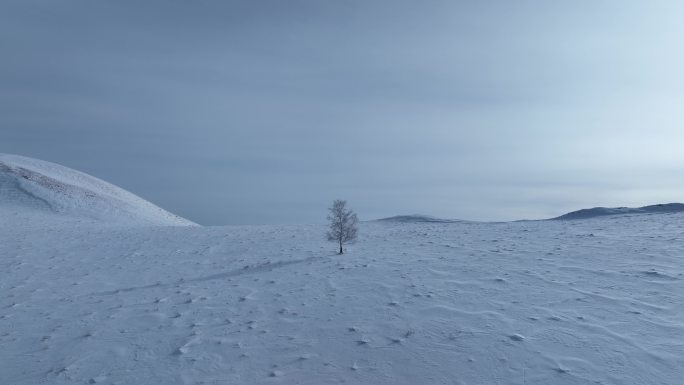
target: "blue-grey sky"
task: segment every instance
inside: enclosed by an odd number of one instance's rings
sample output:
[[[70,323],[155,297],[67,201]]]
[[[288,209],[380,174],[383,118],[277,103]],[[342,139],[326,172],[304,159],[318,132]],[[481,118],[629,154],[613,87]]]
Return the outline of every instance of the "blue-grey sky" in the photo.
[[[345,197],[363,220],[409,212],[476,220],[502,220],[551,217],[578,208],[597,206],[632,206],[684,200],[684,22],[684,1],[370,1],[366,0],[124,1],[2,0],[0,8],[0,151],[53,161],[92,174],[131,191],[175,213],[203,224],[322,222],[332,199]]]

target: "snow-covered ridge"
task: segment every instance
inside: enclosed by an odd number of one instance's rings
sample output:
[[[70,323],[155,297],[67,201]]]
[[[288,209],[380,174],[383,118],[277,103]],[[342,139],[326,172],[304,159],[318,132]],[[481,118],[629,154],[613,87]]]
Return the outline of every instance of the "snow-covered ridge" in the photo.
[[[112,224],[168,226],[180,226],[197,225],[192,222],[171,213],[131,193],[104,181],[84,173],[53,163],[15,155],[0,154],[0,209],[4,215],[21,216],[43,214],[68,218],[80,218]]]
[[[557,220],[580,219],[585,219],[603,216],[613,215],[632,214],[665,213],[673,213],[684,212],[684,204],[680,203],[670,203],[666,204],[660,204],[645,206],[637,208],[621,207],[615,208],[597,207],[588,209],[584,209],[571,212],[552,219]]]

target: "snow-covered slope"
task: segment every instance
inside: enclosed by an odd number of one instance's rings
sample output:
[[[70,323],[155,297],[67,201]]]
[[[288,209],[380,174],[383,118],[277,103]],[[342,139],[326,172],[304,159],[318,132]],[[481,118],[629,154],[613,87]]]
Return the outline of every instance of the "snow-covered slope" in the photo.
[[[324,241],[324,226],[145,227],[139,228],[84,225],[40,227],[40,222],[24,227],[0,220],[0,384],[24,385],[47,384],[435,384],[576,385],[580,384],[679,385],[684,375],[684,214],[603,217],[590,220],[499,223],[426,223],[362,222],[359,241],[342,256],[335,255],[335,246]]]
[[[137,196],[104,181],[72,169],[48,162],[14,155],[0,154],[0,213],[4,220],[20,221],[28,218],[32,220],[94,220],[111,224],[140,225],[194,225],[194,223],[170,213]]]
[[[622,207],[614,208],[598,207],[587,209],[583,209],[571,212],[552,219],[556,220],[581,219],[586,219],[603,216],[613,215],[636,214],[669,213],[675,213],[684,212],[684,204],[680,203],[669,203],[667,204],[660,204],[652,205],[636,208]]]

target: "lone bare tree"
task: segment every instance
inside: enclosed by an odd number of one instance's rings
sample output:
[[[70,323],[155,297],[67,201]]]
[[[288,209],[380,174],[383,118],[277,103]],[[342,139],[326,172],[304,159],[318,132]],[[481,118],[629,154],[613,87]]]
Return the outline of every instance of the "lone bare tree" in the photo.
[[[336,199],[328,210],[330,211],[327,217],[330,223],[328,232],[327,233],[327,240],[339,243],[339,254],[343,254],[343,244],[348,243],[352,243],[357,239],[358,229],[358,219],[356,214],[351,209],[347,209],[345,200]]]

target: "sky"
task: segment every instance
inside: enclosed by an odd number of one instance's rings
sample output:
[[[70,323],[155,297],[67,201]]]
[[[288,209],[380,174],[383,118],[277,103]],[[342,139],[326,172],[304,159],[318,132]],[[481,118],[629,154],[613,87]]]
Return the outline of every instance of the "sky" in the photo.
[[[337,0],[67,1],[1,0],[0,9],[0,152],[29,156],[69,166],[118,185],[166,209],[203,225],[325,222],[326,209],[335,198],[346,199],[362,220],[413,213],[472,220],[546,219],[576,209],[598,206],[631,206],[684,201],[684,53],[682,49],[684,1],[403,1]]]

